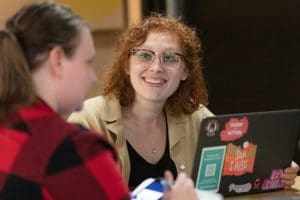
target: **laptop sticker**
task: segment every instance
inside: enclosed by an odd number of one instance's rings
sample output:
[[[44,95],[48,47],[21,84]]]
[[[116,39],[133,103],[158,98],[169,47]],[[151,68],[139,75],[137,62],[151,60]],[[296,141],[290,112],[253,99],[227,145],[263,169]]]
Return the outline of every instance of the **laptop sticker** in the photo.
[[[265,179],[263,182],[262,186],[262,190],[266,190],[282,188],[284,187],[284,185],[281,180],[281,176],[283,173],[283,169],[276,169],[272,170],[272,171],[271,175],[269,179]]]
[[[236,118],[232,118],[227,122],[225,126],[225,130],[222,130],[220,135],[221,139],[221,141],[233,141],[242,137],[247,133],[248,129],[248,118],[246,117],[244,117],[240,119]]]
[[[259,189],[260,187],[260,180],[258,177],[256,180],[255,178],[253,189]]]
[[[226,150],[226,145],[222,146],[210,147],[203,148],[200,161],[198,175],[197,174],[196,188],[198,189],[214,191],[218,191],[219,189],[220,182],[221,178],[221,174],[223,166],[225,152]]]
[[[250,183],[242,184],[235,184],[233,183],[229,185],[229,192],[232,192],[233,191],[237,193],[242,193],[249,192],[251,190],[252,186]]]
[[[256,155],[256,152],[257,146],[250,142],[246,141],[243,144],[243,148],[239,146],[237,146],[231,143],[227,144],[227,149],[225,157],[225,161],[223,171],[223,177],[224,175],[235,176],[240,176],[247,173],[253,173],[254,163]]]
[[[213,119],[213,120],[208,121],[206,124],[204,130],[205,128],[205,132],[207,136],[214,136],[217,134],[215,133],[219,131],[220,124],[218,120]]]

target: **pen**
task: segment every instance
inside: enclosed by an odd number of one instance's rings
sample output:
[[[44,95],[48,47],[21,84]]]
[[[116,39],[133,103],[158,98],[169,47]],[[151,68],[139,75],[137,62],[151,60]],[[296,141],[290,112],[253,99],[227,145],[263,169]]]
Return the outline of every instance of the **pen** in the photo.
[[[158,178],[158,180],[163,187],[164,190],[171,190],[172,188],[172,184],[170,182],[163,178]]]

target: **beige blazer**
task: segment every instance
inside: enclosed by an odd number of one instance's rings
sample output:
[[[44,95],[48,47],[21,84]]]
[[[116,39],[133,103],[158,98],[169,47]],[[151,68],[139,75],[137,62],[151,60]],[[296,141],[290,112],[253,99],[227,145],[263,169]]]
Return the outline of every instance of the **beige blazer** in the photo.
[[[90,128],[105,134],[111,144],[116,147],[118,156],[118,161],[120,165],[122,174],[125,179],[128,183],[130,171],[130,163],[129,158],[121,115],[121,107],[117,99],[108,99],[107,97],[99,96],[87,100],[84,103],[83,109],[79,112],[71,114],[68,121],[71,122],[79,123],[88,128]],[[188,115],[182,114],[178,116],[171,115],[169,110],[166,109],[166,113],[167,117],[169,134],[169,143],[170,155],[176,166],[177,172],[184,172],[191,176],[195,151],[196,147],[198,132],[199,134],[200,123],[203,118],[214,115],[204,106],[200,105],[198,110],[193,113],[194,114]]]

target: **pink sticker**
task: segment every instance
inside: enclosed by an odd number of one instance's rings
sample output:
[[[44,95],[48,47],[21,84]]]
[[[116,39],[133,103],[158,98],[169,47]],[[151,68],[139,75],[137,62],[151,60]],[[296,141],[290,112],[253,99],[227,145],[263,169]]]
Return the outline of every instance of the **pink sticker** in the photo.
[[[283,188],[284,186],[284,185],[281,179],[281,175],[283,174],[283,169],[273,169],[270,178],[264,180],[262,186],[262,190],[266,190],[275,189]]]
[[[248,127],[248,121],[247,117],[244,117],[240,119],[236,118],[231,118],[226,124],[225,130],[222,130],[220,135],[222,141],[233,141],[242,137],[247,133]]]

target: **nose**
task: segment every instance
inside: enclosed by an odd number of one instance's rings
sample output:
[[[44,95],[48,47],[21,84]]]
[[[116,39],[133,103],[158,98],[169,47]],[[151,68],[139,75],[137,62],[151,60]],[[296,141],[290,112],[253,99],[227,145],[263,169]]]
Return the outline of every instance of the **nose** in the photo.
[[[160,54],[156,54],[156,55],[152,63],[150,64],[149,69],[152,71],[156,71],[160,72],[163,71],[162,63],[161,60],[161,56]]]

